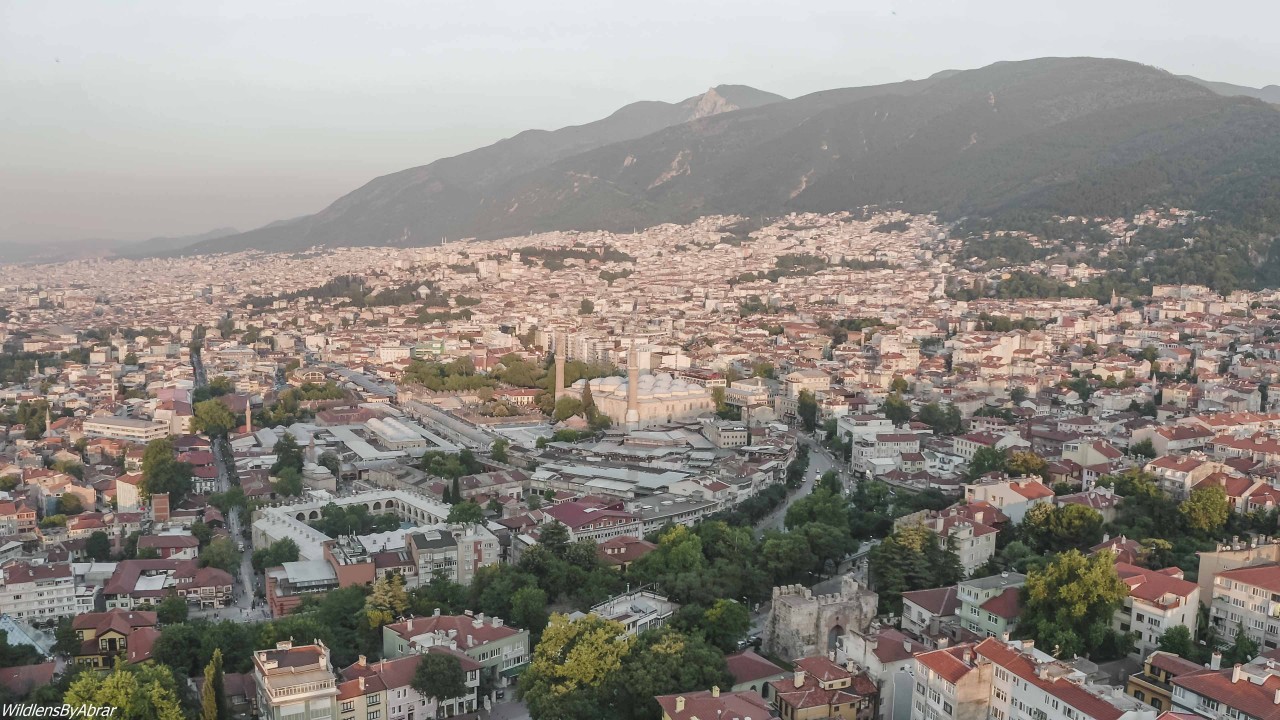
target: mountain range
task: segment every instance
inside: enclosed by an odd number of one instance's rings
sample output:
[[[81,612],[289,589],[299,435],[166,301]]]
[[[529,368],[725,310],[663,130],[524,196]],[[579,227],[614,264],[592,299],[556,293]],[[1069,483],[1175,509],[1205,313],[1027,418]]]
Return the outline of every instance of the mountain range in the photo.
[[[1086,58],[1044,58],[960,71],[948,70],[920,80],[819,92],[792,99],[740,85],[723,85],[677,103],[638,102],[592,123],[552,131],[530,130],[480,149],[371,180],[317,213],[241,233],[126,250],[131,254],[190,254],[244,250],[287,251],[316,246],[418,246],[465,238],[492,238],[561,229],[629,230],[665,222],[686,222],[706,214],[777,215],[793,211],[831,212],[871,204],[897,204],[911,211],[935,211],[948,218],[1038,213],[1125,215],[1148,204],[1175,204],[1226,215],[1245,227],[1266,227],[1280,216],[1280,115],[1277,86],[1258,89],[1201,80],[1122,60]]]

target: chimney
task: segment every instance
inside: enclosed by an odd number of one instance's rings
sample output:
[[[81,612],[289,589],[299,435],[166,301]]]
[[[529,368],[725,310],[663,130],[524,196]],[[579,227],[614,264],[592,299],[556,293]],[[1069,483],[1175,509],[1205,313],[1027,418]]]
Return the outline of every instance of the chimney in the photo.
[[[1273,703],[1275,705],[1280,705],[1280,688],[1277,688],[1274,696]]]
[[[913,644],[911,640],[903,639],[903,648],[907,653],[911,653],[913,650]]]
[[[966,666],[972,664],[973,656],[972,650],[970,648],[966,648],[963,652],[963,661]]]
[[[794,686],[798,688],[803,686],[805,682],[805,675],[806,675],[804,670],[796,670],[794,673]]]
[[[367,666],[367,657],[364,655],[360,655],[359,654],[357,664],[362,667]]]
[[[365,688],[365,679],[362,675],[358,679],[358,687],[362,692]]]
[[[949,637],[943,636],[937,639],[937,649],[945,649],[949,647],[950,639]]]
[[[1222,653],[1218,651],[1214,651],[1211,656],[1210,667],[1211,670],[1219,670],[1221,665],[1222,657]]]
[[[835,661],[836,655],[835,651],[828,651],[827,656],[829,661],[834,663]]]
[[[678,713],[683,711],[685,707],[685,696],[677,696],[675,703],[675,711]]]
[[[711,689],[711,694],[712,698],[718,698],[720,695],[720,690],[718,686],[713,686]]]
[[[412,632],[414,628],[414,619],[410,618],[407,624],[407,631]],[[436,608],[436,613],[438,614],[440,608]]]
[[[1034,640],[1029,639],[1021,640],[1021,648],[1024,653],[1031,653],[1034,648]]]
[[[1233,666],[1231,680],[1232,684],[1236,684],[1240,681],[1242,674],[1242,665],[1238,663]]]
[[[846,659],[845,664],[845,670],[848,672],[853,673],[857,672],[857,666],[855,662],[851,659]]]
[[[1010,639],[1010,635],[1009,631],[1003,631],[1001,634],[1001,641],[1004,643],[1008,643]]]

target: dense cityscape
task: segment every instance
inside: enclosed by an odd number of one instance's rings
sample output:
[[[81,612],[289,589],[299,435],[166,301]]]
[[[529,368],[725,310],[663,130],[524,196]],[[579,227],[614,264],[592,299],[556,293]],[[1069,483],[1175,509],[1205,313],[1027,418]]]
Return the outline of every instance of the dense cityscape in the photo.
[[[1280,291],[1159,283],[1152,237],[1194,239],[1204,216],[1162,206],[1123,216],[1056,216],[1038,228],[965,224],[884,207],[775,217],[715,216],[628,232],[564,231],[409,248],[357,247],[0,265],[0,666],[4,702],[128,707],[126,717],[393,720],[432,718],[1046,719],[1280,718],[1280,401],[1268,392],[1280,362]]]

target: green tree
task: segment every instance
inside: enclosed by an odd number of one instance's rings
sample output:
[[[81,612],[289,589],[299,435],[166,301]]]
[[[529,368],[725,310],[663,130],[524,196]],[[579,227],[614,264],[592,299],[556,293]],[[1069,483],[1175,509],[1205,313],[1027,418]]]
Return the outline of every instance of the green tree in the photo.
[[[202,548],[208,544],[213,538],[213,531],[209,526],[202,522],[196,521],[190,527],[191,535],[197,539],[200,547]]]
[[[214,648],[211,658],[204,671],[204,683],[201,689],[201,720],[225,720],[229,715],[229,709],[226,704],[224,685],[223,658],[221,648]]]
[[[341,460],[339,455],[335,452],[331,450],[326,450],[318,458],[318,464],[328,469],[336,479],[341,475]]]
[[[571,417],[579,414],[582,410],[581,402],[576,398],[569,396],[562,396],[555,404],[553,414],[553,419],[558,422],[564,421]]]
[[[292,466],[285,466],[280,470],[272,487],[276,494],[287,497],[300,497],[304,489],[301,473]]]
[[[879,594],[882,610],[900,612],[902,593],[915,590],[952,585],[964,577],[957,554],[940,543],[937,535],[922,525],[907,525],[895,531],[872,549],[869,556],[869,570],[874,587]]]
[[[975,452],[974,456],[970,461],[965,475],[970,479],[975,479],[991,472],[998,472],[1006,470],[1008,458],[1004,450],[997,449],[993,447],[981,447]]]
[[[480,505],[470,499],[453,505],[450,509],[445,522],[452,524],[465,524],[472,525],[484,522],[484,510]]]
[[[1061,657],[1087,656],[1103,647],[1112,632],[1111,623],[1114,613],[1128,595],[1129,587],[1116,573],[1113,554],[1107,551],[1087,556],[1074,549],[1058,555],[1043,569],[1030,571],[1022,596],[1023,609],[1018,631],[1035,640],[1038,646]]]
[[[593,313],[595,308],[592,301],[584,298],[580,304],[578,314],[581,315],[589,315]]]
[[[504,463],[508,463],[508,456],[507,451],[510,443],[504,438],[499,438],[492,443],[490,454],[492,458],[495,462]]]
[[[1184,625],[1175,625],[1165,630],[1159,638],[1157,649],[1163,651],[1172,653],[1186,659],[1194,661],[1196,654],[1196,647],[1190,629]]]
[[[1243,623],[1238,623],[1235,636],[1232,643],[1223,654],[1223,661],[1226,665],[1247,664],[1259,655],[1260,648],[1257,642],[1251,638],[1245,630]]]
[[[283,468],[290,467],[301,473],[304,463],[304,457],[302,449],[298,444],[296,439],[289,433],[285,431],[276,442],[271,451],[276,457],[276,461],[270,469],[271,474],[278,476]]]
[[[188,616],[188,606],[186,600],[174,594],[170,594],[156,606],[157,618],[161,624],[166,625],[185,622]]]
[[[1193,489],[1188,497],[1177,507],[1188,529],[1202,536],[1207,536],[1217,532],[1226,524],[1230,511],[1230,504],[1224,489],[1217,485],[1206,485]]]
[[[230,573],[234,573],[239,564],[239,554],[235,545],[231,539],[224,537],[213,540],[208,544],[200,554],[199,559],[201,567],[214,567]]]
[[[146,498],[159,493],[169,493],[171,506],[179,505],[191,488],[191,466],[177,461],[172,438],[163,438],[149,442],[145,450],[142,463],[142,481],[139,488],[142,495]]]
[[[808,390],[801,390],[797,404],[797,414],[801,421],[806,432],[812,432],[817,428],[818,406],[814,393]]]
[[[1149,439],[1144,439],[1130,446],[1130,454],[1151,459],[1156,458],[1158,454],[1151,440]]]
[[[1008,456],[1006,469],[1012,476],[1028,476],[1035,475],[1043,477],[1048,463],[1038,455],[1030,451],[1015,451]]]
[[[546,627],[550,617],[547,610],[548,596],[542,589],[536,586],[528,586],[514,592],[511,597],[511,621],[517,627],[527,630],[532,637],[538,637]]]
[[[123,364],[126,365],[136,366],[139,361],[137,354],[131,351],[124,356],[123,360]]]
[[[410,683],[411,687],[424,697],[434,699],[440,702],[464,696],[468,693],[465,673],[458,658],[450,654],[438,653],[427,653],[419,656],[420,660]]]
[[[1020,405],[1028,399],[1028,390],[1022,386],[1014,386],[1010,392],[1010,399],[1014,405]]]
[[[374,584],[372,590],[365,601],[364,613],[370,628],[379,629],[403,616],[409,608],[409,599],[402,576],[397,573],[391,573],[378,579]]]
[[[104,531],[94,531],[86,541],[85,551],[88,556],[95,561],[104,562],[110,559],[112,550],[110,538]]]
[[[750,614],[746,606],[739,601],[722,598],[704,612],[701,625],[707,640],[725,653],[735,651],[737,642],[745,636],[750,627]]]
[[[601,710],[612,710],[620,720],[650,720],[663,716],[654,696],[705,690],[712,686],[727,688],[732,686],[733,681],[727,670],[723,654],[696,633],[682,633],[669,626],[645,632],[637,638],[634,649],[623,659],[621,668],[605,685],[604,694],[613,700]],[[603,712],[598,717],[610,716]]]
[[[890,385],[890,390],[895,393],[900,394],[906,393],[909,389],[909,385],[906,379],[900,376],[895,376]]]
[[[635,638],[626,634],[622,624],[592,615],[573,621],[560,614],[554,614],[534,651],[532,659],[522,676],[518,691],[520,698],[524,700],[534,720],[585,720],[607,716],[611,703],[606,687],[621,669],[635,642]]]
[[[1046,503],[1033,506],[1025,516],[1022,525],[1023,535],[1043,553],[1055,553],[1078,547],[1091,547],[1102,541],[1103,516],[1094,509],[1079,504],[1067,504],[1059,506]]]
[[[57,504],[57,509],[59,514],[68,515],[76,515],[84,511],[83,503],[79,496],[72,493],[63,493],[59,498]]]
[[[194,432],[202,432],[211,438],[224,436],[239,425],[236,417],[221,400],[210,399],[198,403],[194,406],[191,426]]]
[[[844,489],[843,485],[840,479],[839,474],[836,470],[828,470],[819,478],[815,487],[815,491],[821,490],[838,497],[843,495]]]
[[[538,541],[540,546],[547,549],[554,556],[563,558],[570,541],[570,536],[567,526],[557,521],[552,521],[539,527]]]
[[[66,692],[64,703],[73,706],[103,706],[117,708],[119,712],[111,716],[123,720],[184,720],[184,715],[176,682],[172,673],[166,668],[158,665],[144,664],[128,666],[118,660],[112,672],[105,674],[89,672],[78,675]]]
[[[261,572],[268,568],[279,566],[286,562],[296,562],[300,558],[299,549],[295,541],[286,537],[271,543],[268,547],[255,550],[252,556],[252,566],[256,571]]]
[[[882,411],[886,417],[896,426],[902,426],[911,420],[912,413],[909,404],[905,401],[899,393],[894,392],[887,396],[882,407]]]

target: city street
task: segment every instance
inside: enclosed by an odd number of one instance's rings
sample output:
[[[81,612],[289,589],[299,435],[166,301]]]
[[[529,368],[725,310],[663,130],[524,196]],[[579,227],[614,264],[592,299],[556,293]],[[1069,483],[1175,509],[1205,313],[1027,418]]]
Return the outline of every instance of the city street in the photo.
[[[802,441],[809,449],[809,467],[806,473],[801,487],[791,492],[783,504],[763,519],[757,526],[757,535],[763,534],[766,529],[782,530],[785,518],[786,510],[795,499],[806,496],[811,493],[817,478],[835,466],[834,460],[826,450],[806,436],[802,436]]]

